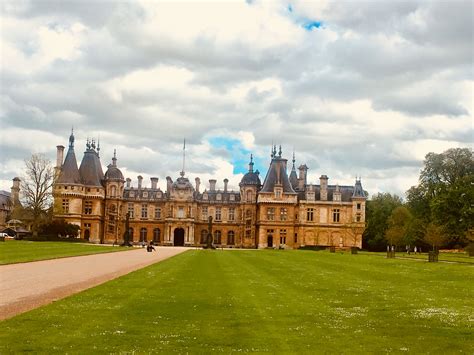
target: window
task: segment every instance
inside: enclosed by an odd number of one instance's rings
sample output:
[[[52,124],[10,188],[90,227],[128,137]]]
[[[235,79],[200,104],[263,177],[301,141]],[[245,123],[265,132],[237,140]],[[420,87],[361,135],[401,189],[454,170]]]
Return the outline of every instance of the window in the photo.
[[[142,204],[141,211],[141,217],[144,218],[148,218],[148,205],[146,204]]]
[[[140,241],[145,242],[147,241],[147,229],[145,228],[141,228],[140,231]]]
[[[333,222],[337,223],[340,222],[340,209],[334,209],[333,212]]]
[[[252,211],[249,209],[247,209],[246,212],[246,216],[247,218],[251,218],[252,214]]]
[[[281,198],[281,191],[280,189],[276,189],[275,192],[275,196],[277,199]]]
[[[250,230],[246,230],[245,235],[246,238],[251,238],[251,230],[249,229]]]
[[[281,246],[282,244],[286,244],[287,230],[285,229],[281,229],[280,232],[280,242]]]
[[[361,208],[361,203],[357,203],[357,210],[360,210]]]
[[[112,197],[116,197],[116,186],[111,186],[110,192],[110,196]]]
[[[115,229],[115,217],[114,215],[110,215],[109,218],[108,229],[108,233],[114,233]]]
[[[229,214],[228,218],[229,216],[228,220],[230,221],[234,221],[235,219],[235,208],[229,208]]]
[[[115,204],[111,204],[109,207],[109,213],[111,214],[115,214],[116,209]]]
[[[216,207],[215,216],[215,220],[216,222],[221,221],[221,209],[220,207]]]
[[[267,209],[267,220],[269,220],[273,221],[274,219],[275,212],[275,208],[271,207],[270,207],[268,208]]]
[[[307,221],[313,221],[314,215],[314,209],[312,208],[307,208]]]
[[[221,232],[220,230],[216,230],[214,233],[214,244],[221,244]]]
[[[201,244],[206,244],[207,242],[208,231],[206,230],[202,230],[201,233]]]
[[[155,207],[155,219],[161,219],[161,208],[159,207]]]
[[[235,243],[235,232],[233,231],[229,231],[227,237],[227,244],[230,245],[234,245]]]
[[[282,221],[286,221],[287,219],[287,208],[281,208],[280,211],[280,220]]]
[[[203,195],[203,200],[208,200],[208,195],[209,194],[205,193]]]
[[[62,201],[62,205],[63,213],[69,213],[69,199],[63,199]]]
[[[361,214],[359,213],[357,213],[356,217],[356,221],[359,222],[361,221]]]
[[[153,241],[156,243],[160,243],[161,241],[161,230],[159,228],[155,228],[153,231]]]
[[[134,218],[134,204],[132,203],[128,203],[128,213],[130,218]]]
[[[297,243],[298,241],[298,235],[296,232],[294,235],[294,243]]]
[[[92,201],[90,201],[86,200],[84,203],[84,214],[90,215],[91,213],[92,215]]]
[[[130,193],[130,198],[134,198],[135,196],[135,194],[132,190]]]
[[[144,191],[146,192],[143,192],[143,198],[148,198],[148,192]]]
[[[252,202],[253,198],[253,196],[252,191],[247,191],[247,193],[246,198],[247,202]]]
[[[180,218],[184,218],[184,207],[180,206],[179,208],[178,206],[178,216],[176,217]]]
[[[235,196],[236,195],[232,194],[229,196],[230,200],[231,201],[235,201]]]
[[[246,222],[246,228],[251,228],[251,219],[247,219]]]
[[[203,220],[207,220],[208,218],[208,208],[207,206],[203,206],[202,208],[201,215]]]
[[[135,229],[131,228],[129,230],[129,241],[133,242],[131,241],[133,241],[134,231],[134,230]]]
[[[216,197],[216,201],[217,199],[218,201],[222,200],[222,196],[219,192]]]

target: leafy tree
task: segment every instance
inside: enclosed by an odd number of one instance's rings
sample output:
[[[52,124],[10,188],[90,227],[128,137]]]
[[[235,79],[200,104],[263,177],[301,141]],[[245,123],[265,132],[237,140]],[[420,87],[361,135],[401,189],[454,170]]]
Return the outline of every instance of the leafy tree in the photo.
[[[394,209],[388,219],[388,228],[385,233],[385,237],[387,241],[390,245],[400,246],[404,244],[409,244],[408,236],[409,228],[412,218],[410,211],[404,206],[399,206]]]
[[[42,218],[47,212],[52,200],[51,191],[54,175],[54,171],[50,161],[42,155],[38,154],[33,154],[29,160],[25,160],[26,173],[21,182],[22,201],[25,208],[27,210],[31,213],[33,234],[36,234]]]
[[[68,223],[63,220],[55,220],[48,223],[42,224],[39,228],[39,234],[44,235],[49,235],[56,236],[60,235],[64,236],[68,236],[71,238],[77,237],[80,227],[76,225]]]
[[[446,238],[443,232],[443,228],[439,226],[432,223],[430,223],[426,228],[426,233],[425,231],[424,239],[427,243],[431,245],[434,251],[445,244],[446,240]]]
[[[366,228],[363,235],[363,247],[375,251],[383,251],[386,247],[385,233],[388,228],[388,219],[395,208],[402,205],[402,201],[400,197],[396,195],[392,195],[388,193],[379,193],[374,195],[371,200],[367,201],[366,220]]]

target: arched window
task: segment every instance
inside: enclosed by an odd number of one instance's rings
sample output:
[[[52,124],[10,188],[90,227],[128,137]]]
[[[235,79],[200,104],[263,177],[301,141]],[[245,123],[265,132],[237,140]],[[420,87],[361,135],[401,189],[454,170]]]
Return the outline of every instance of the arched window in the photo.
[[[110,196],[112,197],[116,197],[116,186],[111,186],[110,192]]]
[[[247,202],[251,202],[253,200],[253,196],[252,191],[248,190],[247,193],[247,199],[246,197]]]
[[[208,231],[206,230],[202,230],[201,233],[201,244],[205,244],[207,243],[207,239]]]
[[[146,242],[147,240],[147,229],[145,228],[141,228],[140,231],[140,241],[142,241]]]
[[[227,244],[230,245],[234,245],[235,243],[235,232],[233,231],[229,231],[227,235]]]
[[[116,208],[115,204],[111,204],[109,207],[109,213],[114,214],[116,210]]]
[[[246,217],[249,218],[251,217],[252,213],[253,212],[249,209],[247,209],[246,212]]]
[[[134,232],[133,228],[129,228],[129,241],[132,242],[134,238]]]
[[[153,241],[156,243],[160,243],[161,241],[161,230],[159,228],[155,228],[153,231]]]
[[[216,230],[214,233],[214,244],[221,244],[221,232],[220,230]]]

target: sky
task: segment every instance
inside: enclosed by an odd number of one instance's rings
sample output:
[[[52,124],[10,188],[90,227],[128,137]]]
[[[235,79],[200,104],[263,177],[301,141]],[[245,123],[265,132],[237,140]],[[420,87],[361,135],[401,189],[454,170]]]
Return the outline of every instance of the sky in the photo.
[[[290,168],[293,151],[297,166],[307,164],[309,183],[319,183],[319,175],[328,175],[330,184],[353,185],[357,175],[361,177],[363,186],[369,193],[388,192],[402,196],[409,187],[417,184],[425,155],[455,147],[473,147],[473,1],[253,1],[164,2],[142,1],[1,1],[0,174],[0,188],[9,191],[12,177],[24,175],[24,161],[34,153],[45,154],[55,165],[57,144],[67,146],[72,126],[75,134],[75,150],[79,165],[88,138],[100,139],[101,161],[105,171],[116,148],[119,167],[136,187],[138,174],[144,176],[144,186],[150,186],[149,177],[159,177],[159,184],[164,190],[167,176],[177,178],[182,167],[183,140],[186,139],[186,175],[193,181],[198,175],[205,189],[210,178],[218,179],[217,188],[223,188],[223,178],[229,178],[229,187],[237,189],[252,153],[263,180],[269,165],[272,142],[281,147]]]

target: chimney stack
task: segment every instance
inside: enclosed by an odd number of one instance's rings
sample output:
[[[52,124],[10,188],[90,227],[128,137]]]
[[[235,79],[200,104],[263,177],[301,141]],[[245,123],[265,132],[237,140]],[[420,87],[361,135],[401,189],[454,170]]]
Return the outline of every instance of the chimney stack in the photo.
[[[196,192],[199,193],[200,191],[199,192],[200,186],[200,179],[201,178],[197,177],[195,179],[196,188]]]
[[[170,193],[171,191],[172,184],[173,182],[170,176],[168,176],[166,177],[167,183],[167,192]]]
[[[151,182],[151,188],[153,189],[157,189],[157,184],[159,180],[160,179],[156,177],[152,177],[150,178]]]
[[[143,178],[140,174],[137,178],[138,180],[138,189],[141,189],[142,188],[142,184]]]
[[[214,179],[210,179],[209,181],[210,187],[210,191],[215,191],[216,185],[216,180]]]
[[[226,178],[222,181],[224,181],[224,192],[227,192],[228,188],[228,181],[230,181]]]
[[[126,188],[130,188],[131,184],[131,179],[130,178],[126,178]]]
[[[58,145],[57,148],[57,159],[56,166],[57,168],[61,168],[63,163],[64,149],[65,147],[61,145]]]
[[[19,202],[20,182],[20,178],[16,177],[14,178],[13,179],[13,185],[11,188],[11,195],[13,202],[14,206],[15,205]]]
[[[305,165],[300,165],[298,169],[299,169],[298,188],[301,191],[303,191],[307,182],[307,173],[308,167],[304,164]]]
[[[325,175],[321,175],[320,180],[320,200],[325,201],[327,201],[327,195],[328,181],[328,177]]]

